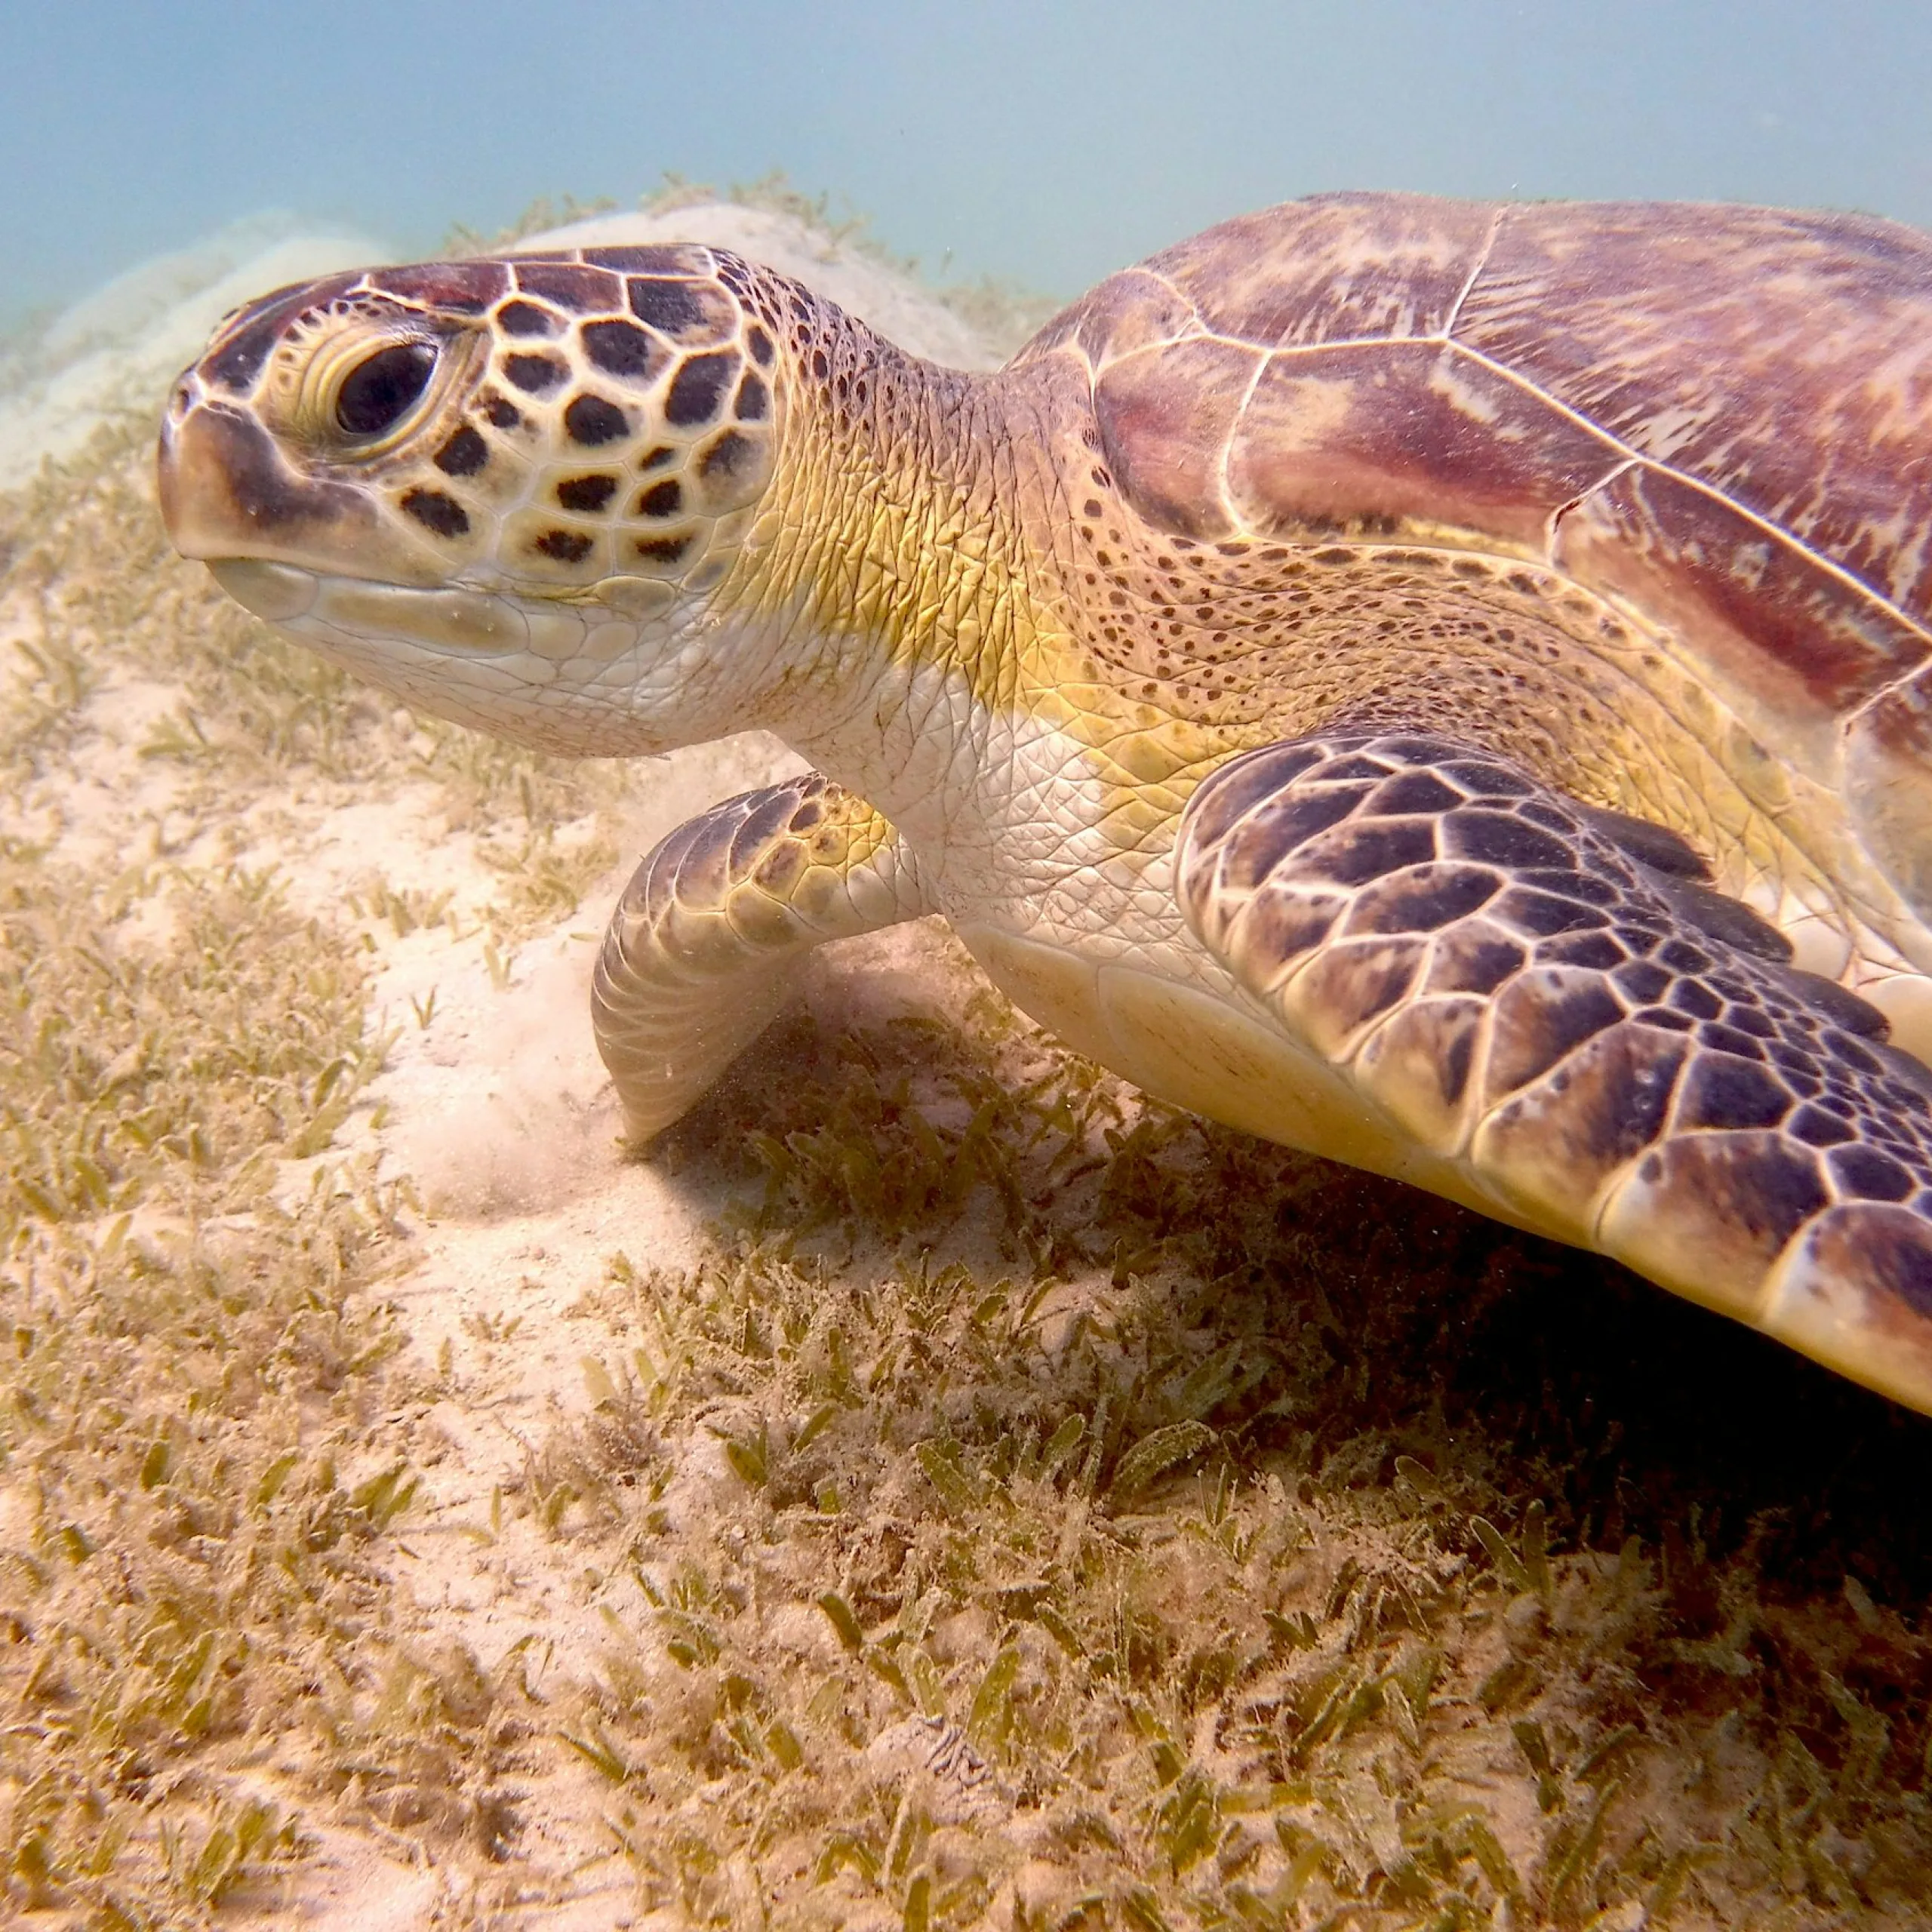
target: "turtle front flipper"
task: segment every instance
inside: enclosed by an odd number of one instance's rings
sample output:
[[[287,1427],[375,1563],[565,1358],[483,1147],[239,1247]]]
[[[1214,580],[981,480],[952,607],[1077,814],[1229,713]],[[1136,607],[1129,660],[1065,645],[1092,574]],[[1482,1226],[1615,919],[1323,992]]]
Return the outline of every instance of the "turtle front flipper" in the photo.
[[[593,983],[593,1018],[598,1051],[616,1084],[630,1140],[642,1143],[681,1118],[782,1008],[806,955],[819,943],[879,930],[930,911],[915,863],[890,823],[869,804],[815,772],[732,798],[678,826],[641,862],[614,913],[598,961]]]
[[[1380,1127],[1415,1148],[1449,1192],[1524,1226],[1615,1257],[1663,1286],[1741,1319],[1909,1405],[1932,1414],[1932,1073],[1885,1042],[1882,1017],[1844,989],[1786,965],[1780,937],[1742,906],[1694,882],[1695,857],[1666,832],[1580,806],[1500,757],[1430,734],[1361,731],[1285,742],[1231,760],[1198,788],[1181,829],[1177,887],[1188,922],[1264,1014],[1346,1082]]]

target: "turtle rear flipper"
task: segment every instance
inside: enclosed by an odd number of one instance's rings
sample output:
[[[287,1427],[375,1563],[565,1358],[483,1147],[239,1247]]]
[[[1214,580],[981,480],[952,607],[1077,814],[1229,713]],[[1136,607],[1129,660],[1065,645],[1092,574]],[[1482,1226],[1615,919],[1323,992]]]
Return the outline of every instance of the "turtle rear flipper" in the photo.
[[[820,943],[881,929],[931,911],[912,857],[891,826],[872,807],[815,772],[731,798],[677,827],[640,863],[611,919],[593,977],[593,1018],[598,1051],[617,1086],[629,1140],[641,1144],[681,1118],[781,1011],[808,953]]]
[[[1618,1258],[1663,1286],[1739,1318],[1913,1407],[1932,1411],[1932,1075],[1882,1040],[1882,1020],[1854,996],[1764,956],[1744,909],[1656,873],[1577,804],[1504,759],[1436,734],[1335,733],[1268,747],[1229,762],[1201,786],[1180,833],[1177,888],[1192,928],[1264,1011],[1348,1079],[1362,1100],[1512,1220]]]

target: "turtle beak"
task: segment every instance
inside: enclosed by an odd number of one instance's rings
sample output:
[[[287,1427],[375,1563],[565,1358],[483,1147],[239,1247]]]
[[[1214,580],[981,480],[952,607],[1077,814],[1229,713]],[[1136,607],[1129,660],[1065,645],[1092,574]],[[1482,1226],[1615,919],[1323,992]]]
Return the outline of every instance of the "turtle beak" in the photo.
[[[365,494],[340,483],[305,476],[290,464],[261,424],[246,410],[199,395],[191,378],[178,385],[162,427],[157,460],[160,506],[171,540],[183,555],[205,561],[248,558],[294,562],[343,553],[376,532],[376,518]]]
[[[183,555],[201,560],[225,553],[217,533],[233,525],[237,509],[226,488],[213,444],[202,420],[204,412],[191,401],[192,392],[185,383],[179,386],[162,426],[157,455],[157,480],[161,513],[171,541]]]

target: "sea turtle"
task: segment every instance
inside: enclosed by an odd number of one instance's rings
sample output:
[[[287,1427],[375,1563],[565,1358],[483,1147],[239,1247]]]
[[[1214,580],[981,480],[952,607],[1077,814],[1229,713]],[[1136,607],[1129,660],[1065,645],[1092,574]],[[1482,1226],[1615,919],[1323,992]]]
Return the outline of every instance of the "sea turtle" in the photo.
[[[762,725],[819,768],[696,817],[646,859],[620,902],[597,970],[595,1026],[635,1136],[675,1118],[767,1021],[812,946],[940,912],[999,987],[1060,1038],[1164,1099],[1607,1254],[1922,1411],[1932,1407],[1932,239],[1878,220],[1698,205],[1490,205],[1373,194],[1298,202],[1219,226],[1100,285],[991,376],[922,364],[788,279],[706,246],[608,247],[339,274],[267,296],[230,317],[173,393],[161,440],[161,497],[174,540],[251,611],[419,706],[556,752],[648,753]]]

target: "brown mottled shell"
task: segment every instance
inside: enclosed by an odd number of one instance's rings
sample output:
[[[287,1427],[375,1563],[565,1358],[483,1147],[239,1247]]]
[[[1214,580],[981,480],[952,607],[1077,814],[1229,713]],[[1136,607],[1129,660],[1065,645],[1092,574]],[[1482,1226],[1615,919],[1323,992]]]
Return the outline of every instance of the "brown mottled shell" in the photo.
[[[1261,532],[1462,542],[1540,561],[1666,626],[1788,759],[1838,784],[1908,897],[1932,905],[1932,238],[1877,219],[1694,204],[1480,205],[1404,196],[1346,195],[1293,204],[1223,224],[1112,278],[1056,321],[1026,354],[1075,349],[1089,362],[1104,451],[1121,491],[1154,523],[1208,541]]]

